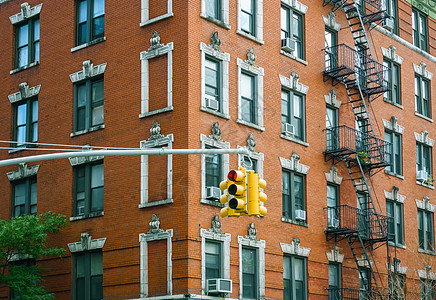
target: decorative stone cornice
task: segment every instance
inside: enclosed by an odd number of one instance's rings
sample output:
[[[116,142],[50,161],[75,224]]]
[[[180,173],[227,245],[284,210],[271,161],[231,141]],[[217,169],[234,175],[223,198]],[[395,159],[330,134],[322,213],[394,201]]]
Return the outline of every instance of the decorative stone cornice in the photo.
[[[402,266],[400,265],[401,261],[400,259],[396,258],[394,258],[394,263],[390,265],[390,271],[394,273],[405,275],[408,269],[408,267]],[[386,263],[387,268],[388,267],[388,263]]]
[[[431,147],[433,147],[434,143],[434,140],[428,137],[429,132],[427,130],[423,130],[421,134],[414,132],[415,138],[417,142],[427,145]]]
[[[396,47],[394,46],[390,46],[389,49],[382,47],[381,48],[383,55],[383,56],[392,61],[396,63],[401,65],[403,61],[403,58],[396,54]]]
[[[140,242],[148,242],[156,240],[167,239],[171,239],[173,235],[173,231],[172,229],[166,230],[161,229],[160,226],[160,219],[154,214],[153,213],[152,218],[153,219],[149,222],[150,230],[146,233],[140,234],[139,239]]]
[[[37,96],[40,92],[41,84],[38,85],[30,88],[27,82],[23,82],[19,84],[19,92],[17,92],[13,94],[8,95],[9,100],[11,104],[19,101]]]
[[[356,184],[356,190],[364,193],[368,193],[367,187],[368,188],[370,189],[371,187],[365,184],[363,180],[364,179],[357,179],[359,180],[355,180]]]
[[[368,268],[373,265],[373,260],[367,260],[365,256],[366,255],[363,255],[359,258],[357,258],[357,263],[359,267]]]
[[[18,13],[14,15],[9,17],[10,21],[11,21],[12,25],[14,25],[20,22],[31,18],[39,14],[40,14],[42,7],[42,3],[32,7],[26,2],[25,2],[21,4],[21,11]]]
[[[291,244],[280,243],[281,248],[283,253],[300,256],[307,257],[309,256],[311,249],[311,248],[300,247],[300,239],[294,237],[291,243]]]
[[[8,178],[11,182],[12,181],[18,180],[34,176],[36,176],[40,166],[38,165],[28,167],[26,163],[19,163],[18,168],[18,170],[10,172],[7,173]]]
[[[328,16],[327,17],[323,16],[322,15],[325,25],[326,26],[336,31],[339,31],[341,26],[340,24],[336,22],[336,15],[334,12],[330,12]]]
[[[103,248],[106,241],[106,238],[94,239],[88,234],[90,233],[82,233],[81,236],[81,242],[69,243],[68,246],[71,253],[101,249]]]
[[[436,280],[436,274],[435,272],[431,272],[432,267],[430,265],[426,265],[425,268],[425,270],[417,270],[419,278],[425,279]]]
[[[69,75],[72,82],[74,83],[90,78],[100,75],[104,73],[107,65],[107,63],[105,63],[95,66],[93,64],[90,60],[83,61],[83,65],[82,70]]]
[[[200,229],[200,236],[204,238],[223,241],[230,242],[231,236],[229,233],[224,233],[221,229],[222,224],[221,223],[218,215],[214,215],[216,216],[212,217],[211,224],[211,228],[207,229]]]
[[[333,246],[332,250],[330,252],[326,252],[326,255],[329,262],[333,262],[342,263],[344,259],[344,254],[340,254],[340,248],[337,246]]]
[[[72,167],[79,165],[89,163],[100,160],[104,159],[104,156],[87,156],[85,157],[70,157],[69,160]],[[82,147],[83,152],[84,151],[89,151],[93,148],[88,145],[86,145]]]
[[[431,80],[433,76],[434,75],[430,72],[426,70],[427,64],[423,62],[421,62],[420,66],[413,64],[414,69],[415,73],[429,80]]]
[[[422,201],[419,200],[415,200],[416,204],[418,209],[420,209],[434,213],[433,212],[435,211],[436,207],[436,206],[429,203],[429,198],[428,196],[424,196]]]
[[[307,174],[309,170],[310,167],[306,165],[301,164],[300,161],[300,157],[297,153],[293,153],[289,160],[281,157],[279,157],[281,164],[282,168],[284,168],[293,171],[303,174]]]
[[[384,119],[382,120],[385,128],[389,130],[399,134],[403,134],[405,128],[404,127],[397,124],[398,118],[394,116],[392,116],[390,120],[390,121]]]
[[[303,4],[297,0],[281,0],[281,2],[294,9],[303,14],[304,14],[307,12],[308,6],[307,6]]]
[[[324,172],[327,182],[332,183],[339,185],[341,184],[343,177],[341,177],[337,175],[338,169],[339,168],[333,167],[332,166],[329,172]]]
[[[341,101],[339,100],[337,100],[337,93],[334,89],[330,90],[329,94],[324,94],[324,98],[327,105],[328,104],[334,107],[339,108],[341,104]]]
[[[296,72],[292,72],[290,77],[288,78],[279,74],[281,85],[291,90],[298,92],[302,94],[307,94],[309,87],[299,82],[299,76]]]
[[[393,187],[392,191],[388,191],[384,190],[384,194],[386,199],[400,203],[404,203],[406,198],[407,197],[398,193],[399,188],[397,186],[393,186]]]

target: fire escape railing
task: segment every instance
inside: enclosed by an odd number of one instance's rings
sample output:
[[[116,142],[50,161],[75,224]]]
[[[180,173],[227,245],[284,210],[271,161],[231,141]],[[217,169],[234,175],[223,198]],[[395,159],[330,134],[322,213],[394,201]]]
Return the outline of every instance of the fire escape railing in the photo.
[[[375,22],[387,17],[388,15],[387,13],[386,0],[359,0],[361,1],[355,0],[324,0],[325,5],[328,3],[332,4],[336,8],[355,8],[360,10],[361,15],[365,17],[367,22]]]
[[[365,290],[345,288],[328,288],[329,295],[328,299],[331,300],[369,300],[386,299],[386,295],[381,295],[379,292],[372,290],[369,291]]]

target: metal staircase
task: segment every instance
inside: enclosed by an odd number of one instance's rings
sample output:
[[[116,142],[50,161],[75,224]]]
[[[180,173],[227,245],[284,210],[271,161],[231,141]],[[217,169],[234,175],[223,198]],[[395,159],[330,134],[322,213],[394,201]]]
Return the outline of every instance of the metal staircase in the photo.
[[[327,208],[328,219],[327,238],[346,239],[349,245],[361,277],[364,278],[363,270],[359,266],[363,263],[369,272],[371,279],[364,282],[364,289],[370,299],[384,299],[385,292],[382,286],[382,280],[378,280],[377,265],[371,263],[372,252],[377,244],[386,242],[388,263],[390,267],[390,258],[388,230],[389,218],[378,213],[374,204],[374,192],[370,185],[371,177],[374,171],[389,165],[385,155],[386,147],[390,146],[383,140],[376,137],[368,108],[371,102],[388,90],[385,74],[388,70],[381,64],[374,59],[368,37],[374,22],[381,22],[385,18],[389,17],[384,6],[384,0],[324,0],[324,6],[328,4],[333,5],[333,10],[342,9],[345,13],[346,17],[354,42],[354,48],[342,44],[324,49],[326,53],[326,67],[323,73],[324,81],[331,79],[333,85],[342,82],[345,86],[355,119],[356,129],[344,125],[326,129],[326,149],[324,153],[326,160],[332,160],[334,164],[340,161],[344,161],[347,167],[353,187],[357,196],[359,207],[355,208],[347,205]],[[362,291],[360,291],[357,298],[349,299],[362,299]]]

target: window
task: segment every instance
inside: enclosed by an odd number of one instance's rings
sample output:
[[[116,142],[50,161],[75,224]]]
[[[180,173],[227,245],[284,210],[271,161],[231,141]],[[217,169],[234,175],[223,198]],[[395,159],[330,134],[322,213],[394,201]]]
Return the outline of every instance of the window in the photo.
[[[412,18],[413,40],[413,44],[419,48],[425,51],[428,51],[428,38],[427,15],[425,15],[425,14],[413,7],[412,8]]]
[[[217,111],[222,112],[223,108],[222,98],[221,91],[222,93],[221,87],[222,83],[221,82],[221,74],[222,74],[220,61],[213,59],[206,55],[205,62],[205,89],[206,107]]]
[[[397,5],[397,0],[387,0],[386,3],[386,11],[390,18],[393,22],[394,27],[393,25],[392,31],[393,33],[398,34],[398,24]]]
[[[329,263],[328,267],[329,283],[329,300],[332,300],[341,299],[341,265],[337,263]]]
[[[392,299],[397,300],[401,300],[406,299],[404,290],[405,286],[405,282],[406,280],[405,275],[401,274],[397,272],[397,273],[392,272],[388,277],[389,283],[390,294],[392,295]]]
[[[221,1],[219,0],[205,0],[205,9],[206,15],[215,19],[220,20],[222,19],[221,14],[222,13],[221,6]]]
[[[81,252],[73,254],[73,274],[74,278],[73,285],[73,300],[99,300],[103,298],[103,289],[102,285],[103,279],[103,258],[102,251],[97,251],[95,252]]]
[[[218,154],[214,155],[210,154],[205,154],[206,184],[206,189],[210,187],[215,187],[219,190],[219,185],[222,180],[222,157]],[[207,195],[206,199],[212,200],[219,201],[219,193],[216,195]],[[215,148],[206,145],[206,149],[213,149]]]
[[[75,203],[74,208],[74,216],[82,216],[89,217],[96,213],[103,211],[104,180],[103,162],[101,162],[96,164],[86,164],[74,167],[74,177],[75,181],[74,198]]]
[[[384,93],[384,99],[388,102],[395,104],[401,105],[400,90],[400,66],[397,64],[386,59],[384,59],[383,64],[385,67],[385,79],[388,85],[389,90]]]
[[[255,0],[240,0],[241,5],[240,18],[240,23],[241,23],[240,27],[242,31],[253,36],[256,36],[255,28],[256,24],[255,25],[256,20],[255,11]]]
[[[397,202],[387,201],[386,204],[386,208],[387,216],[390,217],[388,227],[388,236],[390,241],[397,245],[404,245],[403,216],[403,205]]]
[[[17,103],[13,106],[14,119],[13,136],[13,140],[17,143],[14,143],[14,147],[26,147],[26,142],[37,142],[38,138],[38,98],[29,98],[25,100]]]
[[[432,300],[436,298],[436,282],[435,280],[425,279],[421,278],[423,279],[420,279],[420,299],[423,300]]]
[[[205,267],[206,279],[222,278],[222,242],[217,242],[206,240],[205,245],[205,253],[206,265]]]
[[[364,300],[371,299],[371,293],[370,289],[371,285],[370,274],[369,269],[365,268],[359,268],[359,273],[360,289],[359,298],[360,300]]]
[[[76,45],[80,45],[91,42],[99,38],[104,38],[104,32],[105,4],[104,0],[82,0],[76,2]]]
[[[337,32],[329,29],[325,27],[325,66],[326,70],[334,69],[337,65]]]
[[[75,85],[75,132],[79,131],[88,130],[93,127],[103,125],[104,121],[104,79],[98,79],[96,80],[89,80]]]
[[[294,172],[283,170],[282,173],[282,192],[283,212],[283,216],[293,221],[305,222],[306,218],[305,201],[305,176]]]
[[[397,175],[402,175],[402,139],[399,133],[389,131],[385,131],[386,151],[385,153],[386,157],[386,161],[390,164],[384,169]]]
[[[24,180],[16,181],[12,182],[12,217],[17,217],[21,215],[30,214],[37,214],[37,184],[36,177],[32,177]]]
[[[327,198],[328,220],[328,227],[338,228],[339,224],[339,214],[338,210],[339,202],[339,186],[331,184],[327,184]]]
[[[420,249],[433,252],[434,251],[433,224],[433,213],[428,211],[418,209],[418,229],[419,247]]]
[[[40,22],[39,17],[37,18],[28,19],[27,22],[17,24],[15,27],[15,62],[14,64],[16,68],[19,68],[27,66],[35,62],[39,62],[40,58]]]
[[[241,73],[241,110],[242,120],[250,123],[257,124],[257,112],[255,90],[255,76],[245,73]]]
[[[338,149],[339,147],[339,138],[338,109],[334,107],[327,105],[326,108],[326,138],[327,148],[325,149],[331,150]]]
[[[300,94],[296,93],[292,91],[282,89],[281,97],[282,109],[282,126],[288,124],[292,125],[293,129],[293,137],[301,141],[305,141],[305,109],[304,96]]]
[[[424,144],[418,143],[416,145],[416,162],[417,178],[418,180],[427,181],[427,178],[425,178],[425,174],[427,177],[432,175],[432,170],[431,153],[432,151],[430,146]],[[423,171],[424,172],[419,172],[419,171]]]
[[[420,114],[430,118],[431,117],[430,94],[430,82],[426,79],[416,74],[415,75],[415,110]]]
[[[295,42],[295,49],[290,53],[294,56],[301,59],[304,59],[304,36],[303,32],[304,28],[303,18],[303,14],[287,6],[283,5],[281,7],[281,39],[291,38],[292,41]]]
[[[245,37],[261,44],[263,44],[263,0],[238,0],[237,5],[238,14],[237,33]],[[226,15],[227,20],[224,21],[227,28],[229,28],[228,23],[228,18]],[[228,0],[225,5],[228,7]]]
[[[307,289],[306,274],[306,262],[305,258],[296,256],[283,256],[283,268],[284,270],[283,275],[284,287],[284,291],[283,300],[303,300],[307,299],[307,295],[306,291]]]
[[[243,286],[242,295],[244,299],[257,299],[258,295],[257,296],[258,290],[258,281],[257,250],[254,248],[242,247],[242,284]]]

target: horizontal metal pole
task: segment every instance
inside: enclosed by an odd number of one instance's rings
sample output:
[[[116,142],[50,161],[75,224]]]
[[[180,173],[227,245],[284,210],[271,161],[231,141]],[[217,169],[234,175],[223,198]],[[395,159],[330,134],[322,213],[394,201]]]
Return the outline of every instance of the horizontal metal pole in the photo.
[[[2,160],[0,162],[0,167],[10,165],[38,161],[58,159],[74,157],[104,156],[120,156],[143,155],[159,155],[202,154],[249,154],[249,150],[247,148],[231,149],[176,149],[161,148],[157,149],[149,149],[127,150],[86,150],[79,152],[68,152],[45,154]]]

